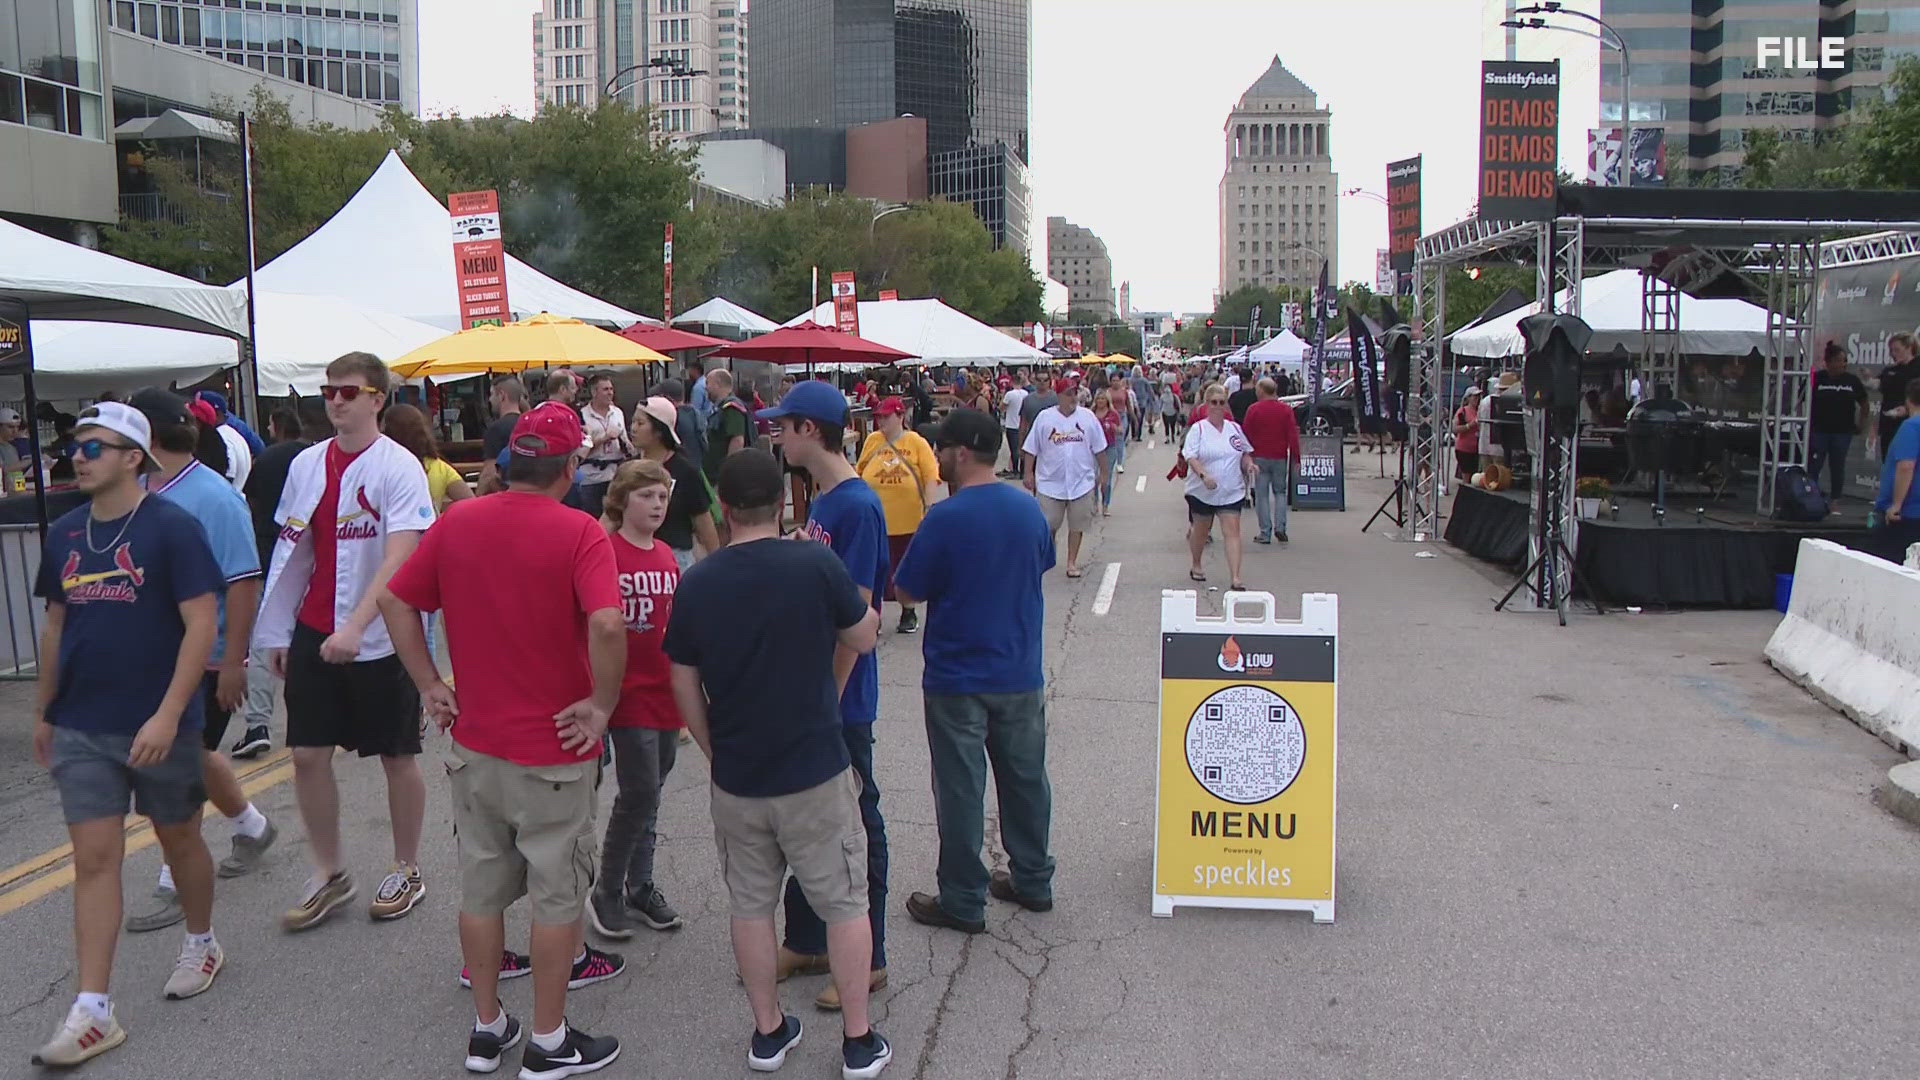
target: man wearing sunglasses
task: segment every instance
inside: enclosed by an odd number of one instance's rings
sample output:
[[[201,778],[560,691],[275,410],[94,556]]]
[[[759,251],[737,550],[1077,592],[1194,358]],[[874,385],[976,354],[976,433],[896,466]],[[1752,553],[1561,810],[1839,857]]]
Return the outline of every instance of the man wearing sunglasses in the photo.
[[[104,403],[86,411],[74,435],[75,479],[91,501],[59,518],[49,529],[34,591],[48,604],[41,637],[34,753],[59,792],[73,850],[77,997],[62,1025],[32,1060],[48,1066],[75,1066],[126,1041],[109,1002],[109,980],[122,912],[121,869],[128,809],[147,817],[174,873],[187,929],[185,947],[164,992],[172,1000],[208,990],[225,959],[210,927],[214,868],[198,822],[206,792],[202,781],[202,679],[214,642],[222,576],[201,527],[187,510],[167,500],[147,497],[138,477],[152,467],[149,424],[139,412],[121,403]]]
[[[380,358],[355,351],[329,364],[322,393],[335,436],[303,451],[292,463],[275,517],[281,529],[269,569],[255,635],[274,674],[286,678],[287,740],[295,765],[295,786],[315,868],[298,904],[282,917],[288,931],[315,927],[358,895],[344,866],[339,834],[339,796],[332,769],[335,748],[380,758],[385,772],[394,845],[394,868],[379,885],[369,910],[374,919],[397,919],[409,913],[426,894],[417,862],[426,791],[416,760],[423,743],[419,694],[398,659],[377,605],[378,595],[436,517],[420,459],[379,432],[379,415],[388,398],[390,374]]]

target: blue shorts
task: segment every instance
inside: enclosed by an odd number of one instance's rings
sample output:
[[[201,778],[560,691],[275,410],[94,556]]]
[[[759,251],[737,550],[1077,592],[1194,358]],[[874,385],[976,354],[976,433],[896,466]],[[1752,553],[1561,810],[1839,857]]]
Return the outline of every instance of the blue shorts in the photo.
[[[123,818],[128,812],[130,799],[133,811],[151,819],[157,825],[184,824],[200,811],[206,799],[202,768],[202,732],[197,728],[179,732],[167,757],[154,766],[136,769],[127,764],[134,736],[96,733],[55,726],[50,755],[52,775],[61,798],[67,825],[107,818]]]

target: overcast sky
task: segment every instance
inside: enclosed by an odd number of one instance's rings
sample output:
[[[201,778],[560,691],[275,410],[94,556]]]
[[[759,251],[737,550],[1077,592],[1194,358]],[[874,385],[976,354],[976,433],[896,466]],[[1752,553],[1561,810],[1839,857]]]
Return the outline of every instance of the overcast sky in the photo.
[[[1224,164],[1223,126],[1229,109],[1276,56],[1332,109],[1332,147],[1340,186],[1384,194],[1384,163],[1416,154],[1425,155],[1424,232],[1458,220],[1472,203],[1476,157],[1477,66],[1497,37],[1497,0],[1033,0],[1032,184],[1034,261],[1044,267],[1046,216],[1060,214],[1103,237],[1115,264],[1116,285],[1130,279],[1135,309],[1197,311],[1210,309],[1218,274],[1218,188]],[[531,15],[539,0],[420,0],[422,108],[470,114],[532,111]],[[1585,129],[1596,122],[1595,45],[1570,34],[1535,34],[1522,55],[1559,55],[1564,62],[1562,168],[1585,177]],[[1340,202],[1339,280],[1372,281],[1375,250],[1386,245],[1385,208],[1370,198],[1348,197]]]

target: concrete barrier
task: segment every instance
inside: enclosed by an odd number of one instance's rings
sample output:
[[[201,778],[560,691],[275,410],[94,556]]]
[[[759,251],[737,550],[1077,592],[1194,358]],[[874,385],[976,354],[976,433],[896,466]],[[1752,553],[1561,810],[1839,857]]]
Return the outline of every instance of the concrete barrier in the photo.
[[[1824,540],[1808,539],[1800,542],[1789,610],[1765,648],[1766,658],[1776,669],[1895,748],[1909,753],[1920,746],[1920,573]]]

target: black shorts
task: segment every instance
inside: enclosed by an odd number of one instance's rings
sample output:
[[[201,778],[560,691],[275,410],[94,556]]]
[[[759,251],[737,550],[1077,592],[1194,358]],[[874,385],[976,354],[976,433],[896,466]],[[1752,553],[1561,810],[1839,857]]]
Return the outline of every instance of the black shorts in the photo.
[[[292,747],[334,747],[357,752],[360,757],[418,755],[422,749],[422,712],[418,691],[397,655],[345,664],[323,662],[318,652],[325,636],[301,623],[295,625],[286,663],[287,746]]]
[[[1220,515],[1237,515],[1242,511],[1243,503],[1220,505],[1207,503],[1192,495],[1187,495],[1186,499],[1191,516],[1203,516],[1210,517]]]
[[[209,670],[205,673],[202,682],[204,727],[202,734],[202,746],[209,751],[219,751],[232,714],[219,704],[217,696],[218,672]]]

